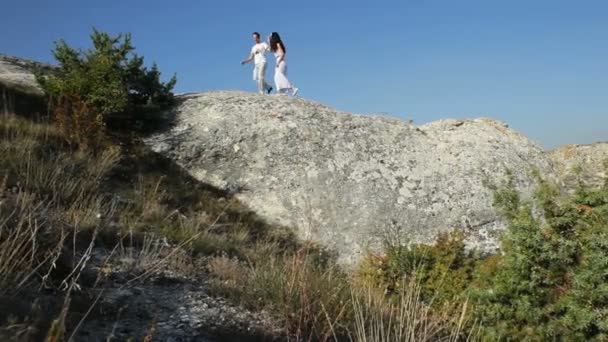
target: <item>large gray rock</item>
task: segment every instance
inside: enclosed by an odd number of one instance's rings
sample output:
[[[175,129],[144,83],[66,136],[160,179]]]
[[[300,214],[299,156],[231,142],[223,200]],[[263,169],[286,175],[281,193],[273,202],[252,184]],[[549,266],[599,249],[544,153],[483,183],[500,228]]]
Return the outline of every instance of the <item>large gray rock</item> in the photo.
[[[559,177],[564,183],[568,189],[572,189],[577,186],[578,182],[581,181],[589,185],[594,186],[602,185],[606,181],[608,168],[608,143],[598,143],[587,145],[569,145],[561,147],[550,152],[549,154],[555,165],[555,168]]]
[[[513,171],[517,186],[524,195],[530,195],[535,185],[531,170],[539,170],[551,177],[553,173],[552,163],[540,147],[525,137],[509,129],[505,124],[489,119],[459,120],[444,120],[418,127],[402,120],[377,116],[363,116],[340,112],[310,101],[279,96],[264,96],[240,92],[213,92],[185,95],[176,110],[176,124],[169,130],[147,139],[147,143],[155,150],[174,159],[196,178],[222,188],[239,192],[237,196],[269,221],[296,228],[301,237],[317,240],[339,253],[342,262],[353,263],[365,249],[378,247],[386,233],[406,234],[417,241],[431,242],[439,232],[460,228],[471,232],[470,245],[484,249],[496,248],[496,233],[505,226],[493,208],[491,191],[484,185],[485,181],[499,182],[505,179],[507,170]]]
[[[47,104],[44,98],[44,92],[38,83],[34,74],[35,70],[42,72],[48,72],[54,68],[53,66],[15,57],[0,54],[0,113],[16,113],[32,117],[43,115],[47,112]]]
[[[547,177],[563,181],[569,189],[576,184],[579,175],[585,182],[595,185],[600,184],[606,175],[602,162],[608,158],[608,143],[567,146],[548,153],[525,137],[509,129],[505,124],[489,119],[461,120],[443,120],[417,127],[408,122],[384,116],[361,116],[340,112],[313,102],[285,97],[267,97],[241,92],[215,92],[181,96],[182,103],[176,108],[177,120],[173,128],[146,140],[152,148],[174,159],[198,179],[231,191],[239,191],[237,196],[270,221],[294,227],[302,237],[318,240],[339,252],[343,262],[353,262],[366,247],[377,247],[386,233],[403,233],[418,241],[431,242],[438,232],[459,228],[471,232],[470,246],[490,250],[497,246],[496,233],[505,226],[492,207],[492,196],[484,181],[501,183],[509,169],[514,173],[517,188],[528,197],[536,186],[530,171],[537,170]],[[23,112],[44,111],[43,92],[32,73],[34,69],[50,71],[54,66],[0,54],[0,109],[19,109]]]
[[[50,69],[50,66],[24,59],[0,54],[0,85],[8,89],[25,94],[37,96],[43,96],[44,92],[37,82],[33,72],[35,68],[39,67],[43,69]]]

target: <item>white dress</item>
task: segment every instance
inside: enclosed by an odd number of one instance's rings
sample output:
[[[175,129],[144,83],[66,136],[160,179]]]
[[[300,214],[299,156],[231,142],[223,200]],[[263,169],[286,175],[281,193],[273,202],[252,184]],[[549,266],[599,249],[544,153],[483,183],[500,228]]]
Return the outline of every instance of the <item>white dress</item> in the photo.
[[[281,93],[284,93],[294,88],[287,77],[287,65],[284,58],[284,55],[281,55],[276,51],[275,56],[279,66],[275,68],[275,72],[274,79],[277,91]],[[281,59],[279,63],[279,59]]]

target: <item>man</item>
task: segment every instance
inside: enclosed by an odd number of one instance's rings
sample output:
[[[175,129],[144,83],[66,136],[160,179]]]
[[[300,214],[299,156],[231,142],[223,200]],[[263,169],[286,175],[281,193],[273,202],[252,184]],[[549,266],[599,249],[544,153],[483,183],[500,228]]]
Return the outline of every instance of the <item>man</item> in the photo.
[[[264,94],[264,92],[269,94],[274,89],[266,83],[265,79],[266,67],[266,63],[267,63],[265,54],[269,49],[269,45],[265,42],[261,42],[260,35],[258,32],[253,32],[253,39],[255,43],[251,50],[251,55],[240,63],[243,65],[254,60],[253,80],[257,81],[260,94]]]

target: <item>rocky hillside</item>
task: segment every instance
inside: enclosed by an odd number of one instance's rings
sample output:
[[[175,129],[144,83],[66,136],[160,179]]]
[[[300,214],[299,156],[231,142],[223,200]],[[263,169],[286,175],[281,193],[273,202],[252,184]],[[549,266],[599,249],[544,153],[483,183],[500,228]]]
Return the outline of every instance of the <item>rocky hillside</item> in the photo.
[[[568,188],[573,188],[580,180],[588,184],[597,186],[602,184],[608,175],[606,173],[608,166],[608,143],[597,143],[589,145],[570,145],[561,147],[549,153],[550,158],[553,160],[558,176]]]
[[[176,110],[177,118],[173,128],[148,139],[147,143],[155,150],[174,159],[197,179],[237,193],[238,197],[271,222],[296,227],[301,237],[318,240],[339,252],[342,262],[351,263],[365,248],[378,246],[383,238],[394,233],[405,234],[419,241],[430,241],[440,232],[462,227],[472,233],[470,245],[491,250],[496,245],[495,232],[504,226],[492,206],[492,195],[485,182],[500,182],[506,179],[508,169],[513,172],[517,187],[528,196],[536,183],[530,172],[537,170],[550,177],[554,174],[552,161],[538,145],[499,122],[489,119],[459,120],[444,120],[421,126],[415,126],[402,120],[344,113],[307,100],[273,96],[266,97],[240,92],[213,92],[183,96]]]
[[[34,95],[43,95],[42,90],[36,81],[33,71],[36,68],[51,68],[51,66],[24,59],[9,56],[0,54],[0,85],[12,90]]]
[[[418,241],[430,241],[440,232],[459,228],[471,232],[470,246],[491,249],[496,247],[495,233],[505,226],[492,207],[492,195],[484,182],[498,183],[506,179],[507,169],[513,172],[517,186],[524,195],[530,195],[536,183],[530,172],[537,170],[547,177],[558,179],[568,186],[575,185],[579,173],[584,181],[596,184],[605,176],[602,161],[608,158],[608,144],[568,146],[546,153],[538,145],[499,122],[490,119],[442,120],[421,126],[382,116],[364,116],[341,112],[310,101],[275,96],[265,97],[243,92],[214,92],[181,96],[175,112],[177,120],[172,128],[147,139],[148,146],[176,161],[197,179],[232,192],[270,222],[296,228],[301,237],[317,240],[339,252],[342,262],[351,263],[368,247],[378,246],[384,238],[404,233]],[[49,69],[53,67],[22,59],[0,55],[0,109],[26,113],[45,112],[40,90],[31,71],[36,68]]]
[[[40,99],[44,95],[41,88],[38,84],[34,75],[34,70],[51,70],[52,66],[25,59],[0,54],[0,112],[7,112],[11,111],[30,115],[44,111],[45,107],[44,102]]]

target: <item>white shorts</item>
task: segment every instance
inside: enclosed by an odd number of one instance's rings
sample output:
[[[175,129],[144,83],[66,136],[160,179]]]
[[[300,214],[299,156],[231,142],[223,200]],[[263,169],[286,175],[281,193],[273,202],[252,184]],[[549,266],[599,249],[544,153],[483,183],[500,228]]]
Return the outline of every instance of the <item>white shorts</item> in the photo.
[[[256,81],[257,81],[261,79],[265,79],[266,65],[266,63],[258,63],[260,64],[255,64],[253,71],[253,80]]]

